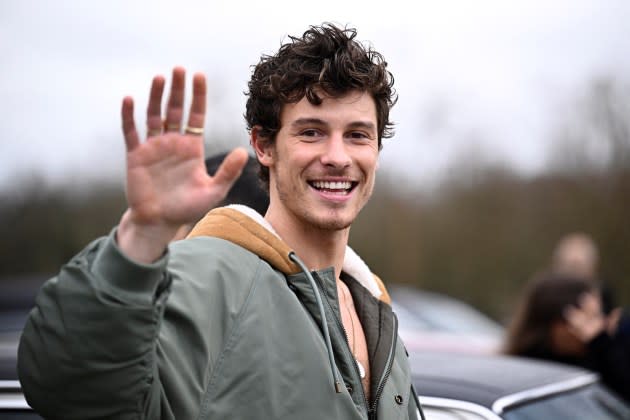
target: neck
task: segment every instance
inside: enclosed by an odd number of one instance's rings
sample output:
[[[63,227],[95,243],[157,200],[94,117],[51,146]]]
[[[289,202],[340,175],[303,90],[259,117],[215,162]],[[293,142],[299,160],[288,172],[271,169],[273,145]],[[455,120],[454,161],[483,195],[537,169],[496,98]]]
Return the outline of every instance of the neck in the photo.
[[[274,217],[273,213],[268,212],[265,218],[273,227],[276,232],[282,239],[305,263],[309,269],[317,270],[333,266],[335,270],[335,275],[339,278],[343,264],[349,236],[349,228],[338,230],[331,230],[321,229],[311,225],[307,225],[303,223],[297,223],[293,220],[289,221],[285,218],[281,219]]]

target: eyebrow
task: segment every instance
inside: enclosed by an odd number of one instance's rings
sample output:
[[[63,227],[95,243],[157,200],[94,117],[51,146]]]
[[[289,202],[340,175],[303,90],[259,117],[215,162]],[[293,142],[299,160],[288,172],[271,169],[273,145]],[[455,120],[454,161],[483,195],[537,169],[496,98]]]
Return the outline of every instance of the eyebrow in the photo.
[[[321,119],[317,118],[300,118],[291,122],[291,127],[299,127],[307,125],[318,125],[327,126],[328,124],[327,122]],[[348,128],[354,129],[361,128],[368,130],[376,130],[375,124],[371,122],[361,121],[354,121],[349,124]]]
[[[348,126],[351,128],[362,128],[371,131],[375,131],[376,127],[374,123],[370,122],[360,121],[355,121],[357,122],[353,122]]]
[[[318,118],[299,118],[293,121],[292,121],[290,125],[294,127],[298,127],[306,125],[327,125],[324,121]]]

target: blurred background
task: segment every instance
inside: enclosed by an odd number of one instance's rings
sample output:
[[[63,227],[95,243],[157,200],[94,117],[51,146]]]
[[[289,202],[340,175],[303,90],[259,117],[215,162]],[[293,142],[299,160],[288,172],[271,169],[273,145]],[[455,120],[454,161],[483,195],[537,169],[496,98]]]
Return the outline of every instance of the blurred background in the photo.
[[[630,305],[630,3],[623,0],[428,2],[321,1],[314,3],[228,1],[60,1],[12,0],[0,2],[0,115],[3,133],[0,142],[0,283],[38,284],[97,236],[109,233],[124,210],[124,146],[119,126],[120,101],[125,94],[135,96],[137,124],[141,127],[151,78],[156,74],[168,75],[175,64],[207,74],[210,92],[206,139],[208,155],[248,143],[243,117],[246,85],[253,65],[262,54],[273,53],[289,35],[299,35],[310,25],[329,21],[358,28],[358,37],[384,54],[395,77],[399,100],[393,111],[397,135],[384,143],[376,193],[351,231],[351,244],[389,286],[396,284],[442,293],[471,305],[501,324],[507,320],[527,278],[548,264],[554,245],[563,234],[578,230],[593,236],[601,251],[601,274],[617,293],[618,304]],[[3,299],[5,307],[16,299]]]

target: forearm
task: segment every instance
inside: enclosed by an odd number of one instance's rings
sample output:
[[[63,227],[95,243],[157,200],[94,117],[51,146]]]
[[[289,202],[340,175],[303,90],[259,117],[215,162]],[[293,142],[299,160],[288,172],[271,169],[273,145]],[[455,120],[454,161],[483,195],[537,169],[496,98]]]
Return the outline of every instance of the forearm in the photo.
[[[166,257],[151,265],[134,264],[119,251],[111,235],[92,244],[63,267],[59,275],[45,284],[38,296],[37,303],[26,324],[19,347],[18,370],[28,401],[45,416],[53,418],[63,412],[63,418],[133,418],[131,413],[138,412],[151,395],[157,395],[151,388],[159,385],[159,378],[155,378],[155,340],[168,285],[165,276]]]

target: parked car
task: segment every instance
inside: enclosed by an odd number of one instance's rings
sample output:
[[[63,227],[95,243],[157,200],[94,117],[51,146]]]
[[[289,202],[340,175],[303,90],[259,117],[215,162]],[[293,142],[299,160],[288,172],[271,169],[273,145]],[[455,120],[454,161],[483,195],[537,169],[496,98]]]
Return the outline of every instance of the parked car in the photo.
[[[426,350],[462,353],[478,353],[485,354],[498,352],[504,336],[504,329],[502,325],[467,303],[449,296],[438,293],[405,286],[388,286],[392,301],[392,307],[399,320],[399,333],[409,351]]]
[[[410,359],[413,381],[427,420],[611,420],[630,420],[630,405],[603,386],[595,373],[571,366],[531,359],[510,356],[424,352],[410,352]]]
[[[17,351],[20,334],[30,310],[34,305],[36,292],[46,279],[46,275],[23,275],[0,279],[0,420],[41,420],[42,418],[31,409],[24,398],[17,375]]]
[[[0,419],[5,420],[41,420],[42,418],[31,409],[26,402],[20,388],[18,380],[8,381],[0,380]]]
[[[630,419],[630,406],[601,385],[596,374],[583,370],[553,363],[498,355],[472,355],[422,352],[410,354],[413,380],[426,420],[621,420]],[[0,383],[0,420],[42,420],[27,404],[16,379],[8,380],[2,379]]]
[[[553,363],[491,354],[484,355],[442,351],[436,352],[412,350],[409,344],[412,378],[427,420],[469,420],[592,419],[603,420],[620,419],[630,419],[630,406],[601,385],[596,374],[587,371]],[[15,298],[8,298],[7,283],[0,282],[0,331],[0,420],[42,420],[29,406],[22,394],[16,371],[16,358],[19,335],[28,311],[33,304],[34,288],[27,287],[16,293]],[[33,280],[32,284],[36,286],[41,280]],[[404,316],[399,314],[402,327]],[[395,304],[400,301],[394,293]],[[22,279],[24,285],[30,281]],[[404,301],[398,308],[404,308]],[[419,347],[427,347],[425,342]]]
[[[25,318],[25,312],[21,311],[15,312],[9,311],[4,308],[0,314],[0,420],[41,420],[42,418],[33,411],[27,403],[21,390],[20,384],[17,378],[16,359],[20,332]],[[16,330],[16,325],[20,326]]]

